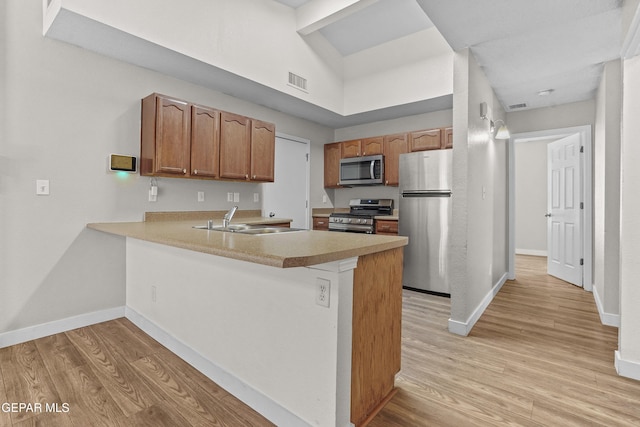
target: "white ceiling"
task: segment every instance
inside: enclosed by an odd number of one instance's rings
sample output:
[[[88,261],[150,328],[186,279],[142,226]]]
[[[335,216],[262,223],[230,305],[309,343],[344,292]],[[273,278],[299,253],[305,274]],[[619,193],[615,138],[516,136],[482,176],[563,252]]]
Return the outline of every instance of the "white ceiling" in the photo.
[[[497,96],[507,111],[514,111],[513,105],[526,104],[526,109],[550,106],[590,99],[594,97],[605,62],[619,57],[621,42],[621,0],[379,0],[369,6],[321,29],[321,34],[344,56],[430,27],[432,22],[455,51],[468,46],[483,69]],[[295,8],[314,0],[274,0]],[[538,91],[553,89],[548,96],[539,96]]]

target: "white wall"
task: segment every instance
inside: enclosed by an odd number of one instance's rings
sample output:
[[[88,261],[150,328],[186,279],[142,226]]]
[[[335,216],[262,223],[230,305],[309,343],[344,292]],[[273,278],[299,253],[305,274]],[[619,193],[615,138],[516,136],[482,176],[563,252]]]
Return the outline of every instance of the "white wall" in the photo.
[[[623,71],[623,86],[624,90],[622,115],[623,119],[621,156],[622,160],[621,166],[622,178],[621,188],[620,257],[620,314],[619,347],[616,359],[618,372],[640,380],[640,311],[638,307],[640,299],[640,288],[637,281],[640,276],[640,208],[640,193],[637,188],[640,181],[640,144],[637,143],[640,132],[640,72],[640,56],[624,60]]]
[[[149,179],[135,174],[122,179],[106,171],[108,153],[139,154],[140,122],[140,99],[155,91],[275,123],[277,131],[312,140],[311,188],[322,188],[322,145],[334,139],[333,129],[295,118],[245,101],[118,61],[42,36],[42,4],[40,0],[8,0],[0,3],[4,55],[0,57],[3,94],[0,98],[2,137],[0,141],[0,313],[0,333],[91,312],[124,305],[124,259],[112,254],[122,252],[123,240],[85,229],[85,223],[108,221],[140,221],[144,211],[188,210],[222,210],[231,207],[226,201],[226,192],[241,192],[240,209],[261,209],[261,204],[253,202],[253,192],[262,192],[259,184],[173,179],[159,179],[158,203],[147,202]],[[51,196],[35,196],[36,179],[50,179]],[[197,191],[205,191],[205,203],[197,203]]]
[[[515,158],[515,246],[517,254],[522,254],[546,256],[547,250],[547,220],[545,216],[547,209],[547,148],[548,140],[530,141],[514,144]]]
[[[451,94],[451,50],[434,28],[413,36],[391,42],[368,53],[358,53],[345,60],[315,32],[303,37],[297,33],[299,22],[305,20],[296,10],[274,1],[252,0],[237,1],[225,0],[185,0],[178,2],[167,0],[139,0],[135,2],[117,0],[106,3],[99,0],[53,0],[51,11],[62,7],[65,12],[77,14],[121,31],[120,36],[130,35],[156,44],[178,53],[290,95],[339,114],[346,115],[433,98],[439,96]],[[414,49],[420,59],[406,56],[381,61],[375,50],[385,49],[398,53],[407,51],[416,45],[416,36],[428,49]],[[307,79],[307,92],[301,91],[288,85],[288,72],[292,72]],[[329,11],[319,5],[312,5],[303,10],[313,9],[313,19],[319,19],[316,15]],[[79,23],[76,31],[87,31],[85,25]],[[426,52],[438,55],[427,58]]]
[[[454,97],[453,134],[454,139],[453,154],[453,221],[452,252],[450,259],[452,270],[450,331],[461,334],[467,334],[491,300],[495,292],[506,279],[507,265],[507,152],[505,141],[494,141],[489,132],[489,121],[480,119],[480,104],[485,101],[493,112],[493,119],[504,119],[504,113],[482,70],[469,50],[457,51],[454,66]]]
[[[597,103],[594,142],[594,285],[596,302],[605,323],[617,325],[619,312],[620,224],[620,164],[622,88],[621,83],[621,62],[617,60],[606,63],[596,99]]]

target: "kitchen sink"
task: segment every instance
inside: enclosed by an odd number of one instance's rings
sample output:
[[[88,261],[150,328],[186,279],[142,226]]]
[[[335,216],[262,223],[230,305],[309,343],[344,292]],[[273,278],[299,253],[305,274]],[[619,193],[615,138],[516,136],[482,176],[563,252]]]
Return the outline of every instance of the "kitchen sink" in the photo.
[[[226,227],[220,225],[218,226],[211,226],[205,225],[199,226],[195,226],[192,228],[216,231],[229,232],[252,235],[258,235],[282,233],[286,232],[303,231],[304,229],[281,227],[277,227],[265,225],[232,224]]]

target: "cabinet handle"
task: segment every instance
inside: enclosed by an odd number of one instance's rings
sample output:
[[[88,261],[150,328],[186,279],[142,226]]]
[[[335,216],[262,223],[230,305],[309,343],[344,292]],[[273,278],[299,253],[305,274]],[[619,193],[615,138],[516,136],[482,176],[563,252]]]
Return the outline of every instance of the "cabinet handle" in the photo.
[[[386,179],[385,184],[388,185],[389,183],[388,179],[387,181]]]
[[[252,179],[256,179],[256,174],[255,176],[254,174]]]
[[[187,172],[187,170],[185,169],[183,169],[183,174],[186,174]]]
[[[248,179],[249,177],[249,175],[247,174],[245,174],[245,179]]]
[[[194,170],[194,174],[197,175],[198,174],[198,170],[196,170],[198,169]]]
[[[318,221],[317,224],[322,225],[326,224],[325,223],[324,221]]]

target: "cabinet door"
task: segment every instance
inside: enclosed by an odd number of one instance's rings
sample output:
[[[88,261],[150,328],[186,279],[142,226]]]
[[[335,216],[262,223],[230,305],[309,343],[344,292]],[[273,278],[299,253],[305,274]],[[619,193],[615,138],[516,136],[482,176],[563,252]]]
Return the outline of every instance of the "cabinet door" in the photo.
[[[257,181],[274,182],[275,145],[275,127],[273,124],[257,120],[252,120],[251,135],[251,180]]]
[[[313,230],[329,231],[328,230],[328,217],[313,217]]]
[[[190,109],[187,102],[156,94],[152,94],[142,100],[141,162],[141,175],[171,176],[186,175],[190,166]]]
[[[410,133],[410,147],[411,151],[420,151],[437,149],[441,148],[441,129],[431,129],[429,130],[416,131]]]
[[[380,136],[381,137],[377,137],[367,138],[362,140],[362,156],[367,156],[374,155],[383,154],[383,145],[384,137]]]
[[[206,107],[196,106],[192,106],[191,117],[191,175],[195,177],[204,177],[217,178],[219,175],[219,147],[220,125],[220,112]]]
[[[443,133],[442,149],[448,149],[453,147],[453,131],[452,127],[448,127],[450,128],[444,128]]]
[[[249,180],[250,162],[250,156],[251,120],[244,116],[226,112],[221,112],[220,127],[221,127],[220,140],[220,176],[223,178],[245,180]]]
[[[400,154],[407,153],[409,149],[407,133],[401,133],[403,134],[386,135],[384,138],[384,145],[383,147],[385,159],[385,185],[396,186],[398,185],[399,177],[399,158]]]
[[[346,158],[357,157],[361,156],[361,140],[354,140],[350,141],[346,141],[342,142],[342,158]]]
[[[394,220],[375,220],[375,234],[392,235],[398,235],[398,221]]]
[[[341,143],[336,143],[324,144],[324,188],[339,188],[339,178],[340,161],[342,154],[342,148]]]

